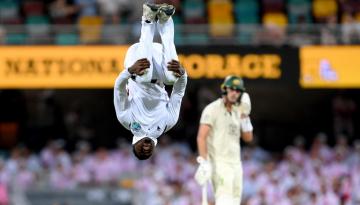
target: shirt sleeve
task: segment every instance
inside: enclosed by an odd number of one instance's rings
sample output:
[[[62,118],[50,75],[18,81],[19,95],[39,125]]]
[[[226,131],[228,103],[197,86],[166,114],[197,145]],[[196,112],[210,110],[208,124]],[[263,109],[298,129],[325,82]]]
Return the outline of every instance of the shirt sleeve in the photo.
[[[213,112],[213,110],[211,106],[206,106],[203,111],[200,119],[200,124],[205,124],[209,125],[213,127],[215,123],[215,117],[216,117]]]
[[[131,112],[129,111],[130,105],[130,101],[129,103],[126,87],[127,80],[131,77],[131,75],[126,68],[125,70],[124,70],[120,73],[115,82],[114,89],[114,104],[117,118],[120,123],[126,128],[130,130],[131,116]]]
[[[182,99],[185,93],[187,82],[187,73],[186,73],[183,75],[174,83],[171,95],[168,103],[167,106],[169,113],[169,119],[167,124],[167,128],[165,131],[169,130],[171,128],[175,125],[178,120],[181,106]]]

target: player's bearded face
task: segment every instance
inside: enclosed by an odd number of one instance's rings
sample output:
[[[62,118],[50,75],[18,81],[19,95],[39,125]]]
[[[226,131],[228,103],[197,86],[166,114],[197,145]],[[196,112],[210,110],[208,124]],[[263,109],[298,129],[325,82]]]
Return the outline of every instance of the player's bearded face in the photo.
[[[240,90],[229,88],[227,88],[227,100],[231,103],[235,104],[238,100],[240,96],[241,92]]]

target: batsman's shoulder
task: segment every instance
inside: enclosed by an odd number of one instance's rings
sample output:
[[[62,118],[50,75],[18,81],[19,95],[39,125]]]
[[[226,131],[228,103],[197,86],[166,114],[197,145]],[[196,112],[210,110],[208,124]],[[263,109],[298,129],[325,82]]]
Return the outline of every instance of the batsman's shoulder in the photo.
[[[216,100],[210,103],[206,106],[205,107],[203,111],[204,112],[209,112],[209,113],[213,112],[218,109],[221,102],[222,101]]]

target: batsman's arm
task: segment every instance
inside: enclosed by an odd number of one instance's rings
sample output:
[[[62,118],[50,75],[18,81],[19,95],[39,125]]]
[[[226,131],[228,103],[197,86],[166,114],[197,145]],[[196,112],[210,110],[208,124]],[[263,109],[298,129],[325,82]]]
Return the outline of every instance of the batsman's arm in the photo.
[[[127,96],[126,85],[127,81],[131,76],[131,75],[127,69],[124,69],[119,75],[116,80],[115,82],[114,89],[114,105],[118,121],[125,127],[129,129],[129,124],[131,121],[130,116],[127,111],[127,108],[129,108],[129,102]]]
[[[204,159],[207,160],[207,138],[211,129],[211,126],[207,124],[200,124],[197,136],[197,144],[199,155],[200,156]]]
[[[247,115],[243,115],[241,119],[241,135],[242,139],[246,142],[251,142],[253,139],[253,127],[251,123],[250,117]]]

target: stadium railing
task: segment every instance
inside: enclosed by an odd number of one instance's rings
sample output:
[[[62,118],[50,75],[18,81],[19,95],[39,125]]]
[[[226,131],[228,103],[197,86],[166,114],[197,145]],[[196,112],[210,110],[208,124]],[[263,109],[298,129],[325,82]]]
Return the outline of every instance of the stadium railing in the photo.
[[[281,27],[273,25],[232,25],[228,26],[216,25],[197,25],[179,24],[175,26],[175,43],[178,45],[273,45],[277,46],[281,45],[298,46],[312,44],[356,44],[360,43],[360,30],[352,25],[333,25],[321,24],[289,25],[285,27]],[[2,25],[0,31],[0,43],[7,45],[68,45],[107,44],[130,44],[138,40],[140,32],[140,24],[115,26],[111,25],[84,26],[76,25],[64,25],[37,24],[33,25]],[[218,30],[226,30],[226,32],[215,32]],[[154,39],[159,41],[158,34]]]

